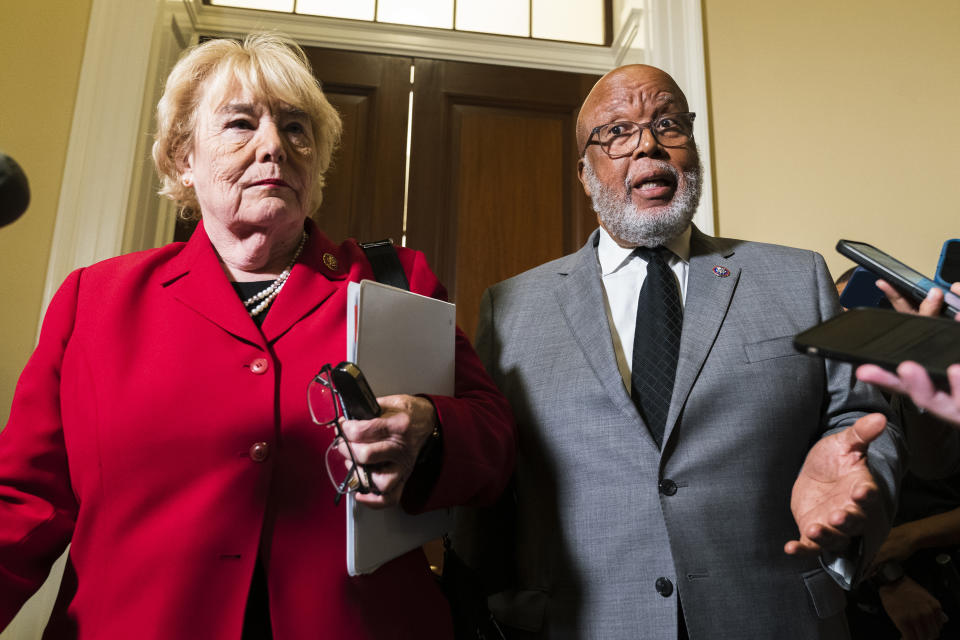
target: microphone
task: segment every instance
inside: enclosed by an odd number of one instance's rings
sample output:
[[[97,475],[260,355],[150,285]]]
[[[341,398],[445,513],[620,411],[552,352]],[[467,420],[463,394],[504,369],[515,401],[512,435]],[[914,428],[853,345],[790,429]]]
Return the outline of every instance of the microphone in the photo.
[[[0,152],[0,227],[6,226],[19,218],[28,208],[30,197],[29,185],[26,175],[16,161],[5,153]]]

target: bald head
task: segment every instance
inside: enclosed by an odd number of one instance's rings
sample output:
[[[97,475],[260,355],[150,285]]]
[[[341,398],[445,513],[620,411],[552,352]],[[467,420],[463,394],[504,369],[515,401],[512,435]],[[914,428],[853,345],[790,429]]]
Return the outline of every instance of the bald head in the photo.
[[[655,108],[665,104],[671,106],[670,111],[681,112],[688,111],[687,101],[682,91],[670,75],[660,69],[647,65],[635,64],[620,67],[610,71],[597,81],[584,101],[578,116],[576,130],[578,148],[583,149],[591,130],[597,126],[621,119],[633,119],[622,115],[631,112],[636,112],[646,106]]]
[[[691,128],[694,114],[690,114],[685,96],[671,77],[662,70],[646,65],[630,65],[615,69],[601,78],[591,90],[580,111],[577,122],[577,142],[582,151],[578,163],[578,176],[598,216],[598,223],[623,247],[663,245],[683,232],[689,225],[699,203],[701,178],[699,159]],[[603,131],[591,141],[591,132],[598,127]]]

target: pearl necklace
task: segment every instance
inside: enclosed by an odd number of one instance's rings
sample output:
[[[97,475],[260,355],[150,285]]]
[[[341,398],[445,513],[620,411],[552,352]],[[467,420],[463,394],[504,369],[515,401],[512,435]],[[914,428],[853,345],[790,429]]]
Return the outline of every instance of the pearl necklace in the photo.
[[[303,232],[299,243],[291,261],[269,287],[244,301],[244,305],[251,317],[255,317],[267,309],[278,295],[287,280],[294,265],[299,257],[307,238],[307,233]]]

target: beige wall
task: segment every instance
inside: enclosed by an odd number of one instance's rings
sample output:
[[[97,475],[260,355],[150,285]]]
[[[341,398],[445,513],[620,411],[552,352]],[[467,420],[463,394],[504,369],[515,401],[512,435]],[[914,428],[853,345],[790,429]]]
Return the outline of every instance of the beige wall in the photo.
[[[0,427],[6,423],[16,381],[34,346],[43,288],[84,47],[91,0],[73,0],[42,5],[30,2],[10,3],[4,6],[4,16],[0,23],[0,60],[4,61],[0,75],[0,149],[16,159],[28,176],[32,194],[30,207],[18,221],[0,230],[0,275],[2,279],[0,313]],[[34,596],[0,636],[0,640],[31,640],[39,638],[52,606],[63,565],[62,559],[52,571],[51,580]],[[55,9],[37,8],[55,4]]]
[[[0,149],[17,160],[28,176],[32,194],[30,207],[18,221],[0,230],[0,300],[0,422],[0,426],[6,423],[16,381],[34,346],[43,288],[84,47],[91,0],[49,3],[19,2],[5,4],[0,25],[0,58],[3,62],[0,74]]]
[[[853,264],[833,249],[839,237],[871,242],[932,277],[943,240],[960,236],[960,181],[953,174],[960,169],[960,120],[955,113],[960,98],[960,3],[955,0],[853,0],[842,2],[835,0],[703,0],[713,138],[718,234],[810,248],[822,252],[835,276]]]

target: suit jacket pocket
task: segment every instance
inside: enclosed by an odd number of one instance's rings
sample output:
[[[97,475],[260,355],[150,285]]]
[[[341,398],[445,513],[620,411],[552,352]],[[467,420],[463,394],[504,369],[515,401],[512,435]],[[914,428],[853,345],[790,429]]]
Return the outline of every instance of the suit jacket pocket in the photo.
[[[801,574],[814,608],[819,618],[826,619],[834,616],[842,612],[846,605],[846,596],[844,591],[823,568],[818,568]]]
[[[793,335],[789,335],[765,340],[744,345],[747,361],[752,363],[770,359],[796,355],[800,353],[793,347]]]
[[[535,633],[541,631],[549,598],[549,594],[545,591],[539,590],[526,590],[512,589],[491,595],[488,599],[489,608],[498,622],[510,627],[520,630]]]

